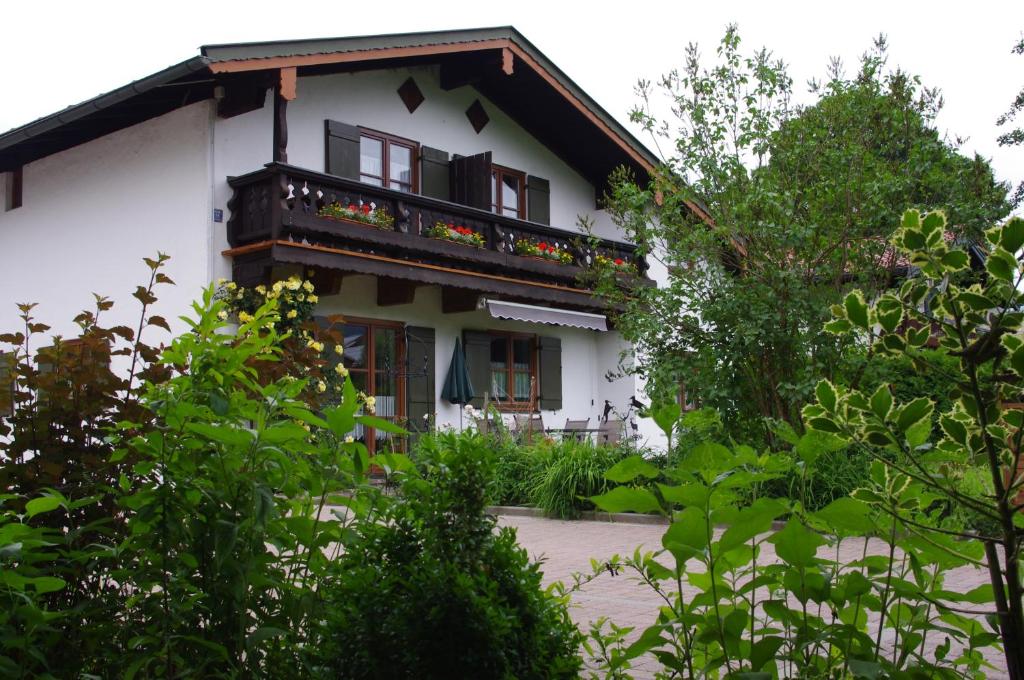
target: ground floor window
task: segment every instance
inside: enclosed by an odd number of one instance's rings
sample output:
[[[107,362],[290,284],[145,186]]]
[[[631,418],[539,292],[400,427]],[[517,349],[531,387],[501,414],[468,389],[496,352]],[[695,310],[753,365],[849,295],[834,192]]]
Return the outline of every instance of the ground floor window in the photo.
[[[375,398],[376,416],[404,424],[405,414],[405,395],[404,372],[405,347],[403,327],[401,323],[370,320],[350,320],[343,325],[344,349],[343,359],[355,388]],[[354,436],[366,445],[371,455],[378,451],[395,450],[402,448],[402,442],[393,439],[393,435],[357,426]]]
[[[491,333],[490,350],[490,368],[492,393],[498,400],[524,402],[529,401],[531,396],[531,385],[535,382],[537,373],[536,350],[536,339],[533,335],[509,333]]]

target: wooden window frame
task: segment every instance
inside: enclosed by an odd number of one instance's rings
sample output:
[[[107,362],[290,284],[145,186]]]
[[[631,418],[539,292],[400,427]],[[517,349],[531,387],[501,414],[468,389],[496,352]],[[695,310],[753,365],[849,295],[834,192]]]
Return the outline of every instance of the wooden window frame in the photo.
[[[366,378],[365,394],[376,397],[376,365],[374,329],[381,328],[396,330],[396,366],[391,368],[397,372],[395,396],[396,402],[394,420],[399,425],[407,417],[406,410],[407,377],[402,375],[402,369],[405,365],[407,349],[405,334],[406,324],[402,322],[368,318],[346,316],[340,325],[344,337],[344,326],[364,326],[368,328],[365,368],[352,367],[345,364],[350,374],[364,374]],[[376,437],[368,435],[365,444],[370,455],[376,455]],[[371,435],[373,428],[367,428]],[[345,363],[344,354],[341,363]]]
[[[491,169],[492,177],[494,181],[495,190],[492,196],[492,212],[499,215],[504,215],[503,211],[504,207],[502,199],[503,176],[515,176],[519,181],[520,188],[517,207],[518,215],[513,219],[527,220],[526,211],[526,180],[527,176],[525,172],[517,170],[496,164],[492,164]]]
[[[359,126],[360,142],[361,148],[363,136],[382,142],[382,177],[376,177],[363,172],[360,161],[359,175],[361,183],[364,176],[381,180],[381,187],[391,189],[390,165],[391,149],[392,144],[410,149],[410,160],[412,175],[412,181],[409,193],[420,194],[419,170],[420,152],[420,142],[391,134]]]
[[[514,353],[513,340],[518,339],[528,339],[530,343],[530,364],[529,373],[531,380],[539,387],[539,368],[538,353],[539,343],[537,334],[521,332],[497,330],[488,330],[484,331],[492,340],[500,338],[508,339],[508,346],[506,356],[506,383],[514,391]],[[495,402],[500,410],[504,410],[505,403],[517,405],[525,403],[529,400],[530,396],[523,400],[516,400],[513,394],[509,394],[509,400]],[[493,370],[488,364],[488,376],[492,374]],[[514,406],[509,410],[515,410]],[[490,391],[490,384],[487,389]]]

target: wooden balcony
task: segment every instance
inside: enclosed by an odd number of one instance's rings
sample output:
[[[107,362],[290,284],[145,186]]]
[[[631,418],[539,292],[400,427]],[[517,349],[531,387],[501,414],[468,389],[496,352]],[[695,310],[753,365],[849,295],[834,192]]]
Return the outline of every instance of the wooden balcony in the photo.
[[[397,191],[273,162],[258,171],[228,180],[235,193],[228,205],[231,214],[227,226],[235,280],[244,285],[267,281],[273,266],[293,264],[345,273],[367,274],[419,285],[434,285],[524,301],[553,303],[583,309],[603,309],[606,303],[590,294],[579,277],[597,255],[633,263],[642,283],[653,285],[645,276],[646,264],[631,244],[606,240],[588,241],[581,234],[508,217],[438,199]],[[336,202],[342,205],[374,204],[395,218],[389,230],[351,220],[319,216],[324,207]],[[438,222],[465,226],[484,237],[482,248],[427,236],[426,231]],[[555,246],[571,254],[572,263],[563,264],[515,254],[515,242],[523,240]]]

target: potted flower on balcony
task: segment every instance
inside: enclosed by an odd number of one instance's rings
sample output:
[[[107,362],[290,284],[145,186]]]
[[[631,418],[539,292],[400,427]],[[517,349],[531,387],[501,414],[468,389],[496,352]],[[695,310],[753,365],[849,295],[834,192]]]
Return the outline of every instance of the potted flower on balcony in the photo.
[[[634,264],[619,257],[612,258],[601,255],[596,255],[595,262],[598,267],[610,269],[618,273],[622,273],[635,275],[638,272]]]
[[[515,254],[526,257],[530,257],[566,265],[573,263],[573,257],[568,251],[543,241],[539,242],[534,242],[527,239],[520,239],[515,241],[514,246],[514,250]]]
[[[364,203],[343,205],[336,201],[325,206],[318,211],[317,215],[327,219],[357,222],[383,230],[394,230],[394,217],[383,207],[377,208],[375,203]]]
[[[468,228],[462,225],[437,221],[433,226],[426,230],[427,237],[444,240],[480,248],[484,247],[485,243],[485,239],[483,235]]]

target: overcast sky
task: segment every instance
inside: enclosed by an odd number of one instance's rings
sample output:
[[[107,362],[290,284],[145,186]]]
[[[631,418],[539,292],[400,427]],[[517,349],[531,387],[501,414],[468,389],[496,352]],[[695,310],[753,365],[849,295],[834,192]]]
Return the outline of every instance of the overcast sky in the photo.
[[[0,3],[0,59],[5,66],[0,93],[0,131],[15,127],[194,56],[202,44],[513,25],[623,123],[634,100],[633,87],[638,77],[653,78],[681,63],[684,45],[695,41],[710,55],[728,22],[737,22],[747,48],[766,46],[789,64],[799,95],[808,78],[822,75],[831,55],[841,57],[851,67],[881,31],[889,37],[891,65],[899,65],[942,89],[947,104],[937,123],[943,131],[969,139],[964,149],[991,158],[999,178],[1016,183],[1024,179],[1024,147],[998,148],[995,121],[1024,85],[1024,57],[1009,52],[1024,30],[1024,0],[1000,2],[910,2],[905,0],[828,2],[643,2],[562,1],[466,2],[383,0],[354,2],[177,0],[170,2],[63,2],[9,2]]]

